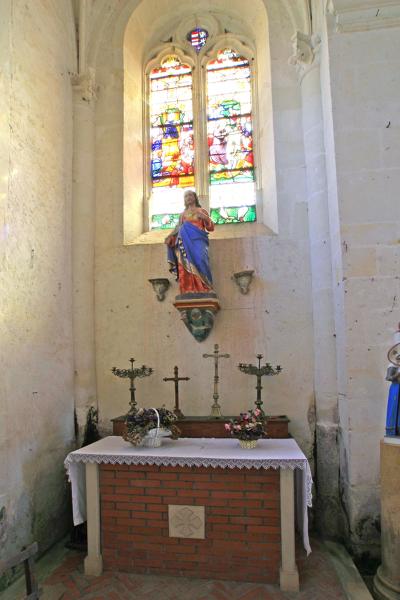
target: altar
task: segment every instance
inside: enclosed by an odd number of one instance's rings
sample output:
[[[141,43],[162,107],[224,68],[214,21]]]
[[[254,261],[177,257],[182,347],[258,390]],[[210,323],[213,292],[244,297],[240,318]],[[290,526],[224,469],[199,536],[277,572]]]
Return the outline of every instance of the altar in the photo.
[[[72,487],[74,524],[87,520],[88,552],[85,562],[85,574],[100,575],[103,568],[125,571],[278,583],[283,591],[298,591],[299,583],[295,554],[295,502],[299,527],[302,533],[304,549],[309,553],[307,506],[311,506],[312,479],[307,459],[293,439],[261,439],[254,450],[241,449],[236,439],[184,438],[174,441],[166,439],[160,448],[134,447],[118,436],[111,436],[68,454],[65,464]]]

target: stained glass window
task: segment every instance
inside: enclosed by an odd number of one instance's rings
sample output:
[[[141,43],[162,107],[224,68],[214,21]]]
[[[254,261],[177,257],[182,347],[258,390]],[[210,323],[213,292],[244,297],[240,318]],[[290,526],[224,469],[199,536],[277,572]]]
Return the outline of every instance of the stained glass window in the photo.
[[[190,66],[181,62],[177,56],[172,55],[165,58],[159,67],[152,69],[149,76],[150,84],[150,95],[149,102],[150,124],[152,198],[152,205],[151,214],[161,214],[170,211],[179,213],[180,209],[178,197],[182,195],[176,193],[176,188],[194,187],[194,147],[193,124],[192,87],[192,71]]]
[[[185,189],[196,189],[209,197],[210,214],[216,224],[251,222],[256,220],[255,184],[253,146],[251,68],[248,60],[230,47],[218,51],[206,66],[206,86],[202,85],[201,55],[192,59],[199,68],[194,69],[175,54],[167,55],[149,74],[150,165],[151,190],[149,211],[151,229],[165,229],[174,227],[183,208],[183,193]],[[208,35],[205,29],[195,28],[186,37],[197,53],[206,43]],[[193,78],[199,94],[193,99]],[[197,172],[195,174],[195,148],[200,149],[196,161]]]
[[[220,210],[218,222],[238,222],[256,220],[252,117],[251,77],[249,61],[229,47],[219,51],[216,58],[207,64],[207,127],[209,163],[208,165],[210,186],[209,193],[211,209],[225,209],[221,212],[228,216],[222,217]],[[241,208],[240,211],[230,210],[231,215],[228,214],[230,208]],[[240,212],[243,218],[237,217]]]
[[[193,29],[195,30],[190,31],[187,35],[187,39],[197,52],[197,54],[206,43],[208,36],[208,32],[204,29],[198,28]]]

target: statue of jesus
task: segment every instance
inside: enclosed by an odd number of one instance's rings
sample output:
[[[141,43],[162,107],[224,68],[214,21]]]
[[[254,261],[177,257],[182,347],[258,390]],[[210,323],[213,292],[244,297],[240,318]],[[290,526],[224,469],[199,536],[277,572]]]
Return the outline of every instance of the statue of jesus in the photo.
[[[184,199],[185,210],[180,214],[178,226],[165,239],[168,249],[168,260],[171,272],[175,274],[178,280],[181,294],[194,293],[206,294],[213,291],[212,275],[210,271],[208,249],[209,245],[208,232],[214,231],[214,224],[206,210],[201,207],[196,193],[192,190],[185,190]]]

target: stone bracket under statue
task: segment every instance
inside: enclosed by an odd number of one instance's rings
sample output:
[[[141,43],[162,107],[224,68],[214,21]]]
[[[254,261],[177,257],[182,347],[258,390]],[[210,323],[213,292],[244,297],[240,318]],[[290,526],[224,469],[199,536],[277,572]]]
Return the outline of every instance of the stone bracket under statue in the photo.
[[[205,293],[188,293],[176,295],[174,305],[181,314],[181,318],[187,328],[196,340],[200,342],[206,339],[213,328],[215,315],[221,307],[216,292],[209,292]]]

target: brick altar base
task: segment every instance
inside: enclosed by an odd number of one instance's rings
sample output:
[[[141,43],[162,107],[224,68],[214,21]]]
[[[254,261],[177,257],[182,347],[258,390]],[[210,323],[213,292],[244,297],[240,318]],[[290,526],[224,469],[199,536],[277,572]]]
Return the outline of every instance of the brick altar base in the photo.
[[[102,525],[102,552],[105,569],[142,573],[150,573],[255,582],[274,583],[279,582],[280,550],[280,500],[279,471],[271,470],[141,466],[107,465],[101,464],[100,469],[101,521]],[[169,538],[168,504],[205,506],[205,539]]]

